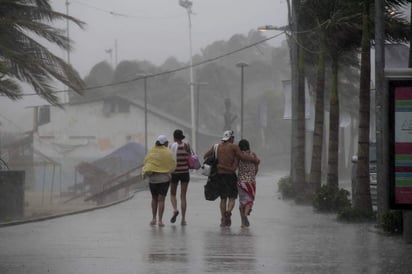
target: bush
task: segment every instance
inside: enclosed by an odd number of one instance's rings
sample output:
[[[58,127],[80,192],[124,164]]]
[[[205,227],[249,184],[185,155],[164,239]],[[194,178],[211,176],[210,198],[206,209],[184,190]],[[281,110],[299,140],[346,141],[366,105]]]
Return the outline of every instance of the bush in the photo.
[[[403,232],[403,222],[402,211],[396,210],[392,210],[387,212],[382,215],[381,226],[382,224],[382,229],[386,232],[394,234],[399,234]]]
[[[348,197],[350,193],[344,189],[339,189],[335,187],[327,185],[323,185],[318,192],[314,194],[313,201],[313,205],[315,209],[321,212],[337,212],[341,209],[352,206]]]
[[[278,192],[281,193],[282,197],[286,199],[290,199],[295,197],[295,192],[292,185],[290,178],[290,176],[285,176],[281,178],[280,179],[278,182]]]
[[[342,221],[355,222],[373,221],[377,220],[376,219],[375,213],[370,214],[368,213],[361,212],[354,209],[350,206],[346,206],[348,207],[341,208],[338,212],[337,217],[338,220]]]

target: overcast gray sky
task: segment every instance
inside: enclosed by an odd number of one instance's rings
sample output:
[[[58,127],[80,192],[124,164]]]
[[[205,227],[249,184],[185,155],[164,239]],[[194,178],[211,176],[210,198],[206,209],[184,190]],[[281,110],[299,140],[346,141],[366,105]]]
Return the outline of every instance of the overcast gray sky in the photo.
[[[111,62],[110,54],[106,53],[106,49],[114,49],[115,39],[118,45],[118,61],[125,60],[147,60],[157,65],[162,64],[168,57],[173,56],[182,62],[188,62],[190,57],[189,50],[189,40],[188,19],[186,10],[179,5],[179,0],[69,0],[69,14],[87,23],[85,31],[71,23],[69,27],[69,36],[74,42],[74,49],[71,53],[71,63],[79,72],[82,77],[86,76],[94,65],[104,60]],[[251,30],[263,25],[274,25],[281,26],[287,24],[287,0],[193,0],[192,29],[193,54],[199,53],[201,49],[218,40],[227,40],[234,34],[246,34]],[[22,131],[30,127],[30,120],[26,115],[31,115],[31,109],[26,106],[48,104],[38,96],[27,96],[15,103],[6,97],[0,98],[0,106],[3,118],[16,121],[13,127]],[[51,0],[50,2],[55,10],[66,14],[66,0]],[[274,46],[286,38],[282,35],[270,41]],[[54,49],[55,53],[63,58],[67,59],[67,53],[59,49]],[[32,87],[22,84],[25,93],[33,93]],[[56,89],[64,90],[65,86],[56,82]],[[59,27],[66,30],[66,22],[60,22]],[[276,32],[268,32],[268,36],[276,35]],[[115,61],[114,52],[111,60]]]
[[[69,26],[69,36],[75,43],[75,48],[70,57],[72,64],[84,77],[96,63],[104,60],[111,61],[110,54],[105,51],[113,48],[112,59],[115,63],[114,45],[117,40],[118,60],[147,60],[158,65],[162,64],[168,57],[173,56],[177,57],[179,61],[185,62],[189,61],[189,40],[188,19],[186,10],[180,6],[178,0],[69,0],[69,14],[87,23],[86,29],[82,30],[73,24]],[[245,34],[261,25],[285,25],[287,21],[287,0],[193,0],[192,30],[193,54],[199,53],[201,49],[218,40],[228,40],[233,34]],[[66,13],[66,0],[50,0],[55,10]],[[61,51],[57,53],[62,57],[66,58],[66,53]],[[66,28],[64,23],[61,28]],[[283,40],[282,35],[279,40]]]

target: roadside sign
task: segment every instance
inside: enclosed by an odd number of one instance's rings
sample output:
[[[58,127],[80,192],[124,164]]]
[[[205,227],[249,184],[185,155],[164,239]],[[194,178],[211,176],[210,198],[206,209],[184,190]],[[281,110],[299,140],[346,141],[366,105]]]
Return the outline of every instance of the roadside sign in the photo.
[[[390,184],[390,207],[396,209],[408,209],[412,208],[412,70],[406,69],[404,70],[397,70],[398,73],[391,73],[386,75],[389,99],[389,164],[390,170],[389,174]]]

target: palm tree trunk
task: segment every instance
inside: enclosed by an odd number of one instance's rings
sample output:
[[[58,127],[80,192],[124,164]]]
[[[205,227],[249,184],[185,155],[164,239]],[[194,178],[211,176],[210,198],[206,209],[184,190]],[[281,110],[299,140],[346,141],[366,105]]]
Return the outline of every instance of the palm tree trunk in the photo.
[[[327,184],[332,187],[338,189],[338,160],[339,138],[339,107],[338,84],[338,58],[336,54],[332,58],[332,86],[331,91],[330,102],[329,139],[328,162]]]
[[[369,165],[369,157],[370,111],[370,37],[369,14],[369,0],[364,0],[363,14],[362,19],[362,31],[361,54],[361,59],[359,107],[359,125],[358,152],[357,177],[354,194],[353,206],[355,210],[368,214],[372,214],[372,208],[370,192]]]
[[[296,122],[297,126],[296,137],[296,143],[295,152],[298,157],[296,157],[295,165],[296,175],[296,180],[295,185],[297,188],[295,193],[297,193],[296,200],[298,202],[306,202],[307,198],[307,188],[305,166],[305,160],[306,156],[305,149],[305,90],[304,63],[304,52],[302,47],[299,47],[298,56],[298,83],[297,106],[297,113]],[[298,37],[298,41],[300,40]]]
[[[292,28],[291,51],[292,75],[292,130],[291,161],[291,165],[290,169],[292,186],[296,194],[296,202],[302,202],[306,194],[305,169],[305,103],[303,59],[303,51],[296,41],[300,41],[299,26],[299,18],[300,0],[292,0],[292,10],[289,22]]]
[[[318,58],[318,67],[317,74],[316,93],[315,116],[315,123],[313,136],[312,153],[312,157],[310,175],[309,182],[312,194],[319,191],[321,186],[322,178],[322,158],[323,136],[324,114],[324,99],[325,77],[325,60],[324,43],[324,39],[321,40],[320,52]]]

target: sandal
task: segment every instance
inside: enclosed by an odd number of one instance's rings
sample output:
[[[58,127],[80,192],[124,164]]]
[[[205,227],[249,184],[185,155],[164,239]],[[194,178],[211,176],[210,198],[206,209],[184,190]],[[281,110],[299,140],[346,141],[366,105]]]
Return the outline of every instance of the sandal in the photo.
[[[225,221],[225,225],[230,227],[231,225],[231,214],[232,216],[231,212],[227,211],[224,213]]]
[[[182,221],[181,224],[183,226],[187,225],[187,222],[186,221]]]
[[[156,220],[152,220],[150,223],[151,227],[152,226],[156,225]]]
[[[170,221],[171,223],[175,223],[176,221],[176,219],[179,213],[179,211],[175,211]]]

